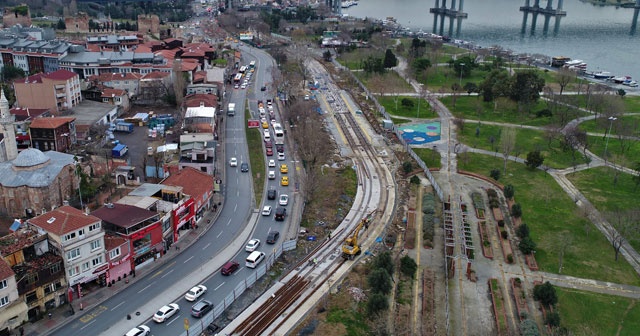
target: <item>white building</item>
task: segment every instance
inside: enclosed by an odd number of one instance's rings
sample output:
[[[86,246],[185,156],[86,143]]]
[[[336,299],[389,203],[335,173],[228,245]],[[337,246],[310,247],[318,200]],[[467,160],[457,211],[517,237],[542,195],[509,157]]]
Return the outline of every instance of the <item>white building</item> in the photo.
[[[0,256],[0,333],[5,330],[14,330],[26,317],[26,311],[27,307],[24,301],[18,299],[19,297],[15,274],[7,262]]]

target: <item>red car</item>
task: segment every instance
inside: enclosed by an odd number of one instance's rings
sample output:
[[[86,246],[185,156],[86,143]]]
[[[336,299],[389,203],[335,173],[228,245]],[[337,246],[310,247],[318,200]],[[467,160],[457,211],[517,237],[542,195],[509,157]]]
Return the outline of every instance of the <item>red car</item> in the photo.
[[[269,156],[273,156],[273,149],[271,148],[267,148],[266,151],[266,155]]]

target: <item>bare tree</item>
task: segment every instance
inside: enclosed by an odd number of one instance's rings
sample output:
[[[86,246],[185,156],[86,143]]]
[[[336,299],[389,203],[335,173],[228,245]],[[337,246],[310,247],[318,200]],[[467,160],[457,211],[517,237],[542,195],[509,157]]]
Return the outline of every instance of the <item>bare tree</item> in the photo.
[[[572,245],[573,237],[571,233],[567,231],[563,231],[555,235],[554,249],[558,256],[558,273],[561,274],[562,272],[564,257]]]
[[[187,81],[185,77],[187,74],[182,72],[182,61],[179,59],[174,60],[172,71],[173,73],[173,89],[176,101],[176,107],[181,108],[184,100],[185,92],[187,84]]]
[[[560,87],[559,95],[560,94],[561,95],[568,84],[575,80],[577,75],[575,71],[567,68],[560,68],[556,73],[556,79]]]
[[[615,254],[615,261],[618,261],[620,251],[626,240],[627,241],[635,241],[639,239],[640,225],[640,210],[636,209],[630,210],[622,210],[618,209],[605,215],[611,225],[609,231],[610,237],[609,239]]]
[[[504,129],[501,135],[501,142],[500,140],[501,149],[504,159],[504,172],[506,175],[506,170],[508,158],[510,154],[514,149],[516,142],[516,132],[515,128],[509,127]]]

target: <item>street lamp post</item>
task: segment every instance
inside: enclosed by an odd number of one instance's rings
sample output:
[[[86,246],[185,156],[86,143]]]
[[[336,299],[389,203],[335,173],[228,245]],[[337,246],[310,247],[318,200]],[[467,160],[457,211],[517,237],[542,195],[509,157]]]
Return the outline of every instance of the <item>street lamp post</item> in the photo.
[[[617,120],[617,118],[612,116],[611,116],[607,119],[610,121],[610,125],[609,129],[607,133],[606,143],[605,144],[605,148],[604,152],[605,162],[607,162],[607,157],[608,153],[607,152],[609,139],[612,128],[613,121]]]
[[[423,97],[423,84],[421,83],[419,83],[419,88],[418,105],[417,114],[417,118],[419,118],[420,108],[421,101]]]
[[[463,72],[465,64],[466,63],[461,63],[459,64],[460,70],[460,74],[459,85],[461,89],[462,87],[462,83],[461,85]]]

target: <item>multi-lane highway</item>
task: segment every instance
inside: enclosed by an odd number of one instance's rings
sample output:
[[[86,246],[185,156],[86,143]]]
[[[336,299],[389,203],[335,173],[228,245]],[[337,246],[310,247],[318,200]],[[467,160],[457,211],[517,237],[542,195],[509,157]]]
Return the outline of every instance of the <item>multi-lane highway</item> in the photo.
[[[209,290],[203,297],[217,305],[234,290],[238,282],[256,270],[244,267],[244,260],[248,254],[243,248],[232,250],[228,248],[249,225],[255,225],[249,237],[259,239],[264,243],[257,249],[269,255],[273,249],[265,244],[268,232],[275,229],[283,233],[290,221],[276,222],[272,216],[255,216],[255,210],[266,203],[276,208],[277,200],[258,200],[253,204],[251,174],[240,170],[240,165],[231,168],[227,163],[232,156],[240,162],[248,162],[248,151],[246,139],[244,109],[247,101],[252,112],[257,114],[257,100],[273,98],[272,89],[260,92],[260,87],[270,82],[270,69],[273,63],[270,57],[264,52],[243,48],[242,64],[247,64],[252,60],[256,61],[256,70],[248,89],[235,89],[228,87],[227,100],[236,104],[236,115],[232,117],[225,116],[221,127],[224,131],[224,150],[218,153],[220,164],[224,164],[224,204],[216,221],[209,231],[200,233],[201,237],[189,249],[184,249],[170,261],[144,278],[138,279],[127,288],[87,311],[72,322],[52,333],[52,335],[121,335],[140,323],[149,326],[153,335],[179,335],[185,331],[185,318],[192,326],[200,321],[190,316],[192,303],[187,301],[183,297],[187,290],[197,284],[204,284]],[[150,320],[160,307],[170,303],[178,303],[180,311],[160,325]],[[273,187],[278,190],[278,194],[285,193],[292,195],[295,178],[295,170],[289,161],[279,161],[275,162],[289,164],[290,185],[286,188],[280,185],[280,179],[270,180],[266,189]],[[236,260],[241,266],[234,274],[227,276],[220,275],[220,268],[227,260]],[[287,209],[295,206],[291,196]],[[285,238],[281,235],[278,244]],[[211,218],[210,214],[203,220]]]

